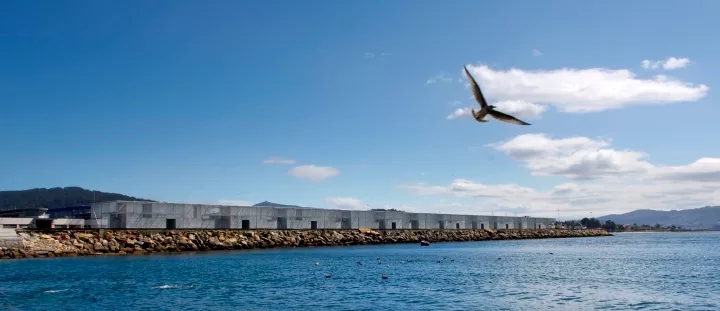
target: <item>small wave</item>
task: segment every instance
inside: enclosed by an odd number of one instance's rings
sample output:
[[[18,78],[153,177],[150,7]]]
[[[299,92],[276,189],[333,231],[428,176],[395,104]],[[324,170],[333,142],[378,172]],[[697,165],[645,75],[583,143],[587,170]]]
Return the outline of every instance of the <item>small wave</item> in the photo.
[[[151,287],[154,289],[173,289],[188,288],[192,288],[195,286],[193,285],[180,285],[176,284],[172,285],[166,284],[164,285]]]
[[[47,290],[43,292],[45,293],[57,293],[71,290],[69,289],[62,289],[58,290]]]

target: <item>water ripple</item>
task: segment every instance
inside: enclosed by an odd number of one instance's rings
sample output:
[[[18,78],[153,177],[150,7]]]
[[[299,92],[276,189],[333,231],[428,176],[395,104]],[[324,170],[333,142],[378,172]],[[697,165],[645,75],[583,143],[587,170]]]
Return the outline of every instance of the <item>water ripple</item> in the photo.
[[[652,233],[647,234],[620,234],[614,237],[434,244],[430,247],[398,245],[246,251],[119,257],[91,257],[0,261],[0,307],[11,306],[24,310],[175,310],[182,306],[182,310],[380,310],[384,309],[425,310],[445,309],[458,310],[720,310],[720,233]],[[382,264],[377,264],[376,257],[380,257]],[[328,272],[333,278],[324,278]]]

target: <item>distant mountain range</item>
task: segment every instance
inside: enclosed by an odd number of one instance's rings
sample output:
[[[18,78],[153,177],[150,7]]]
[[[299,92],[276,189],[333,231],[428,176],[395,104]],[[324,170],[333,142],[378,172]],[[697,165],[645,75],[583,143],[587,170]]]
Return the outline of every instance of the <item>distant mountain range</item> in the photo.
[[[604,222],[609,219],[619,225],[622,224],[653,225],[658,224],[665,226],[669,226],[674,225],[689,229],[720,229],[720,206],[707,206],[701,208],[681,210],[661,211],[657,210],[643,209],[621,214],[614,214],[598,217],[599,221]]]
[[[17,208],[36,207],[54,208],[81,205],[87,205],[96,202],[120,200],[135,201],[153,201],[145,199],[138,198],[116,193],[110,193],[90,190],[79,187],[57,187],[55,188],[37,188],[26,190],[0,191],[0,210],[4,210]]]
[[[267,201],[265,201],[252,205],[255,206],[269,207],[284,208],[299,208],[302,206],[294,205],[289,205],[277,203],[275,203]]]

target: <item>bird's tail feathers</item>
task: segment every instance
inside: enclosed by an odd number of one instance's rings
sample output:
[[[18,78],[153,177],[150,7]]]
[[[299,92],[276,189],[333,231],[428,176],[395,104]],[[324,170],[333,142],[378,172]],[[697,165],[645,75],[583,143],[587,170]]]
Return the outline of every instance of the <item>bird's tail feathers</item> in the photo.
[[[485,118],[484,120],[484,115],[482,119],[480,117],[480,111],[476,111],[475,109],[471,109],[471,113],[472,113],[474,119],[479,122],[488,122]]]

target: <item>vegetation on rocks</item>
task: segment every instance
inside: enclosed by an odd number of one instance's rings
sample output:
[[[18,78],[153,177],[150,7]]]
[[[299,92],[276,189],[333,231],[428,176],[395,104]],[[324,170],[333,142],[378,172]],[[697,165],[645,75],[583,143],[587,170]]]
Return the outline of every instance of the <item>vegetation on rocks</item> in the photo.
[[[571,230],[549,229],[521,230],[389,230],[385,231],[361,230],[170,230],[157,231],[148,230],[55,230],[49,231],[27,230],[18,231],[20,243],[15,247],[0,247],[0,259],[69,256],[141,254],[171,252],[269,248],[384,244],[432,242],[448,242],[498,240],[607,236],[612,235],[604,230]]]

